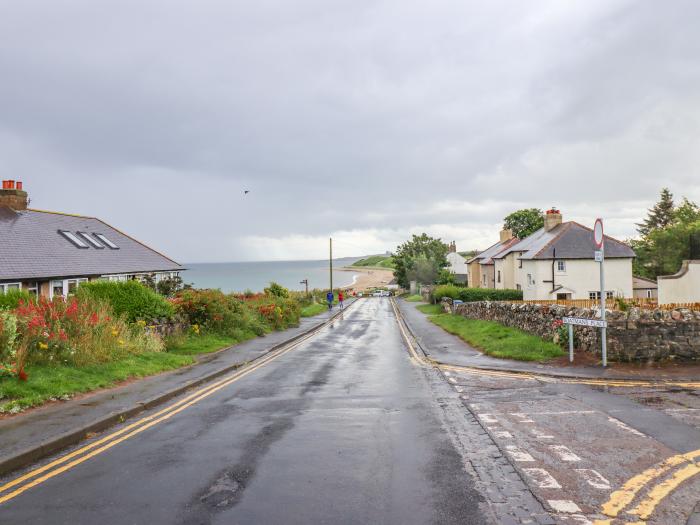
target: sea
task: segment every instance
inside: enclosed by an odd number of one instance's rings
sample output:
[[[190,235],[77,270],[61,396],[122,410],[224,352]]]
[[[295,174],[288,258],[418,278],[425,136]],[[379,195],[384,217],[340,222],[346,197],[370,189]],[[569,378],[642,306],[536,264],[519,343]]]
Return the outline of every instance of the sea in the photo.
[[[291,290],[305,290],[301,280],[308,279],[310,289],[327,289],[329,285],[329,260],[307,260],[305,261],[271,261],[216,263],[185,263],[184,267],[188,269],[181,274],[184,282],[192,284],[195,288],[217,288],[225,292],[261,291],[273,281],[278,283]],[[333,288],[352,285],[359,274],[349,271],[339,271],[334,268],[345,267],[360,259],[360,257],[333,259]]]

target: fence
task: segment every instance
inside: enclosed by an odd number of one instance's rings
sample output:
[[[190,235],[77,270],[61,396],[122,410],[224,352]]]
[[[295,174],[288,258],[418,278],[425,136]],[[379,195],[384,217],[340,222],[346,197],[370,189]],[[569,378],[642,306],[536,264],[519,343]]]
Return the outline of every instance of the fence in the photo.
[[[606,308],[612,310],[626,310],[631,307],[647,309],[675,310],[678,309],[700,310],[700,302],[688,303],[676,303],[659,305],[657,299],[643,298],[629,298],[627,299],[615,298],[606,299]],[[506,302],[513,304],[559,305],[585,309],[600,308],[600,300],[592,300],[580,299],[578,300],[515,300]]]

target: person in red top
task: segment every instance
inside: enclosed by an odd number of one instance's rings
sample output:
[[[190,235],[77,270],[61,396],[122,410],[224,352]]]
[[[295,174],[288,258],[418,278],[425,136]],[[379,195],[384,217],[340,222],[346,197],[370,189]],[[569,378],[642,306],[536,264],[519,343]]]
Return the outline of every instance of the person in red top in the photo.
[[[340,309],[342,310],[344,306],[343,302],[344,300],[344,295],[342,291],[339,291],[338,296],[338,301]]]

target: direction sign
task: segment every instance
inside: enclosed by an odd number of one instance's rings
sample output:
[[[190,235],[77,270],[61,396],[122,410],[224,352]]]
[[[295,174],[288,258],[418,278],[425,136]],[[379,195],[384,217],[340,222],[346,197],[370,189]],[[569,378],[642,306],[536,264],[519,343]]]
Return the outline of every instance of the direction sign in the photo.
[[[585,318],[563,317],[562,320],[564,324],[593,327],[602,328],[607,327],[607,321],[605,320],[589,319]]]
[[[602,248],[604,240],[604,236],[603,223],[601,218],[596,219],[593,234],[594,232],[594,241],[598,249]]]

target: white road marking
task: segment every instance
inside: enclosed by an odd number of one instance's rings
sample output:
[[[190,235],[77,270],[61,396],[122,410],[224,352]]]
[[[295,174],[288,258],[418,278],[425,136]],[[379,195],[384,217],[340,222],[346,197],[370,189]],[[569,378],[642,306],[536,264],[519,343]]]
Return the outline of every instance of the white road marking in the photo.
[[[472,403],[468,406],[474,410],[479,410],[481,406],[480,404]]]
[[[581,458],[575,454],[567,447],[563,445],[549,445],[549,448],[563,461],[572,462],[576,462],[581,461]]]
[[[517,447],[513,445],[508,445],[505,447],[507,452],[515,461],[522,462],[533,462],[534,458],[528,453],[523,451]]]
[[[594,414],[598,412],[590,410],[573,410],[571,411],[553,411],[531,412],[525,413],[521,412],[515,413],[511,413],[511,415],[522,417],[526,417],[529,415],[573,415],[590,414]]]
[[[576,513],[580,513],[581,509],[573,501],[567,500],[548,500],[549,505],[556,511],[571,514]]]
[[[696,408],[677,408],[675,409],[665,409],[665,411],[670,412],[676,412],[695,411],[700,411],[700,409]]]
[[[492,414],[488,413],[484,413],[476,415],[486,424],[497,424],[499,421],[495,418],[494,418]]]
[[[502,431],[495,431],[494,433],[496,437],[506,439],[512,439],[513,437],[511,433],[510,432],[501,430]]]
[[[581,514],[573,514],[566,516],[556,516],[560,519],[567,523],[571,521],[578,524],[585,525],[594,525],[585,515]]]
[[[531,432],[536,438],[541,440],[548,439],[552,439],[555,437],[552,435],[544,434],[543,432],[536,428],[531,428]]]
[[[450,372],[446,371],[443,372],[445,376],[449,377],[451,374]]]
[[[598,472],[596,470],[588,469],[575,469],[575,471],[582,475],[582,476],[589,485],[595,488],[603,490],[609,490],[611,487],[610,482]]]
[[[609,416],[608,421],[616,425],[621,429],[641,437],[647,437],[646,435],[639,431],[629,426],[620,420],[613,417]]]
[[[534,423],[534,421],[528,417],[525,413],[521,413],[520,412],[516,413],[512,413],[510,414],[520,419],[519,423]]]
[[[523,470],[538,487],[544,489],[560,489],[561,485],[544,469],[540,468],[524,468]]]
[[[455,379],[451,377],[450,378],[449,376],[448,381],[452,383],[456,383],[457,382],[456,379]]]

